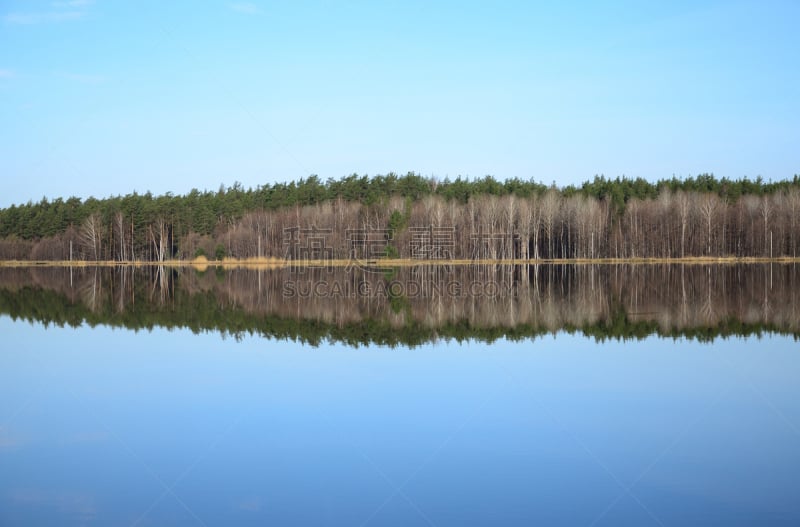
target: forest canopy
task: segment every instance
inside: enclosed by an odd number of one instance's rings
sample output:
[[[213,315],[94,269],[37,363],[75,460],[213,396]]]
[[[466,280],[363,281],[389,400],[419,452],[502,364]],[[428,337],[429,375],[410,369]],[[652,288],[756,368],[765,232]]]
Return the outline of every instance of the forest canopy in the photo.
[[[682,257],[693,256],[796,257],[800,239],[800,176],[775,182],[761,180],[716,178],[710,174],[652,182],[642,179],[596,177],[578,186],[557,187],[532,180],[483,178],[438,180],[414,174],[389,174],[372,177],[357,175],[323,181],[314,175],[296,182],[268,184],[246,189],[239,183],[213,191],[192,189],[187,195],[137,193],[100,199],[57,198],[0,209],[0,259],[33,260],[159,261],[196,258],[292,258],[315,256],[346,258],[356,255],[370,257],[487,258],[504,259]],[[322,232],[320,253],[297,252],[301,233]]]

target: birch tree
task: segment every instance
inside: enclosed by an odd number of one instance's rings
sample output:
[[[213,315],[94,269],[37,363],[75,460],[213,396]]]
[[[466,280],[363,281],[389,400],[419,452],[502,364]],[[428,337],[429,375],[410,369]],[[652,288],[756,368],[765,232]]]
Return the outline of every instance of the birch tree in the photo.
[[[103,230],[101,218],[98,213],[92,213],[84,220],[79,234],[81,243],[85,251],[93,260],[98,261],[101,253],[102,235]]]

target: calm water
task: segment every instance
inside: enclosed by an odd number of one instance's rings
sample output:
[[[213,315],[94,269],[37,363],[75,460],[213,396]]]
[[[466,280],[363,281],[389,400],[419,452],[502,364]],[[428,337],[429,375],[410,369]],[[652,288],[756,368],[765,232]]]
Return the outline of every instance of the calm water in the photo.
[[[86,283],[54,287],[46,279],[6,286],[0,328],[0,525],[581,525],[798,525],[800,519],[800,356],[794,329],[798,325],[784,273],[768,292],[761,269],[755,278],[741,278],[741,287],[702,289],[707,273],[692,278],[683,309],[706,293],[713,292],[716,336],[698,338],[696,326],[652,308],[665,301],[637,294],[635,311],[626,302],[632,292],[613,291],[607,275],[586,290],[575,286],[576,277],[552,281],[551,298],[564,318],[579,297],[605,307],[587,311],[585,332],[570,334],[526,313],[531,335],[518,338],[506,321],[502,335],[486,339],[493,322],[482,319],[476,336],[462,341],[425,339],[385,346],[361,339],[357,348],[326,336],[316,348],[292,328],[290,341],[268,331],[221,331],[200,323],[200,331],[176,322],[177,311],[203,321],[205,301],[185,303],[183,288],[205,296],[195,277],[178,277],[163,297],[142,276],[137,279],[152,296],[147,303],[135,292],[122,311],[107,281],[97,281],[95,296],[87,295]],[[246,327],[250,323],[235,306],[275,324],[269,299],[259,309],[251,297],[232,300],[236,287],[205,298]],[[595,338],[595,329],[616,327],[603,316],[616,317],[623,308],[626,324],[650,329],[635,339]],[[417,321],[413,297],[395,310],[389,297],[386,312]],[[753,326],[763,335],[721,338],[722,330]],[[498,312],[521,305],[491,297],[475,304],[489,314],[484,302],[493,301]],[[326,311],[311,314],[305,307],[305,325],[323,324]],[[211,289],[239,278],[210,273]],[[169,315],[149,331],[145,313]],[[738,309],[751,318],[731,322],[730,313]],[[681,322],[687,335],[669,339]],[[59,309],[68,325],[54,327]],[[618,279],[629,286],[637,281],[629,276]],[[751,313],[749,297],[761,299]],[[100,298],[108,309],[89,305]]]

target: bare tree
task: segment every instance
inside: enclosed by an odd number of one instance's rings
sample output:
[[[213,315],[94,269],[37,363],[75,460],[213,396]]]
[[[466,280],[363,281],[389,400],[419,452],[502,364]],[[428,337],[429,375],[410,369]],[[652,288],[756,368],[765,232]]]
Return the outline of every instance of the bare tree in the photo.
[[[763,222],[764,246],[764,256],[772,256],[771,245],[771,230],[768,237],[769,224],[773,211],[773,205],[771,197],[768,195],[761,196],[759,207],[759,212]]]
[[[553,187],[546,192],[541,201],[542,223],[547,237],[548,251],[547,258],[553,258],[554,254],[553,249],[554,227],[560,203],[560,196]]]
[[[114,228],[119,245],[117,255],[117,259],[121,261],[127,261],[125,237],[126,239],[126,231],[123,212],[119,211],[114,216]]]
[[[657,204],[656,211],[660,237],[662,244],[659,252],[659,256],[664,257],[671,257],[673,251],[672,244],[673,224],[672,220],[673,200],[673,194],[667,190],[663,190],[659,195],[657,199]]]
[[[797,257],[798,239],[800,233],[798,233],[798,225],[800,218],[800,189],[796,188],[791,188],[786,196],[786,210],[788,217],[791,253],[793,257]]]
[[[714,225],[714,221],[721,204],[718,195],[711,193],[705,193],[700,196],[699,203],[699,212],[706,228],[707,238],[706,250],[705,253],[710,256],[711,252],[712,230]]]
[[[101,218],[96,212],[87,217],[83,223],[79,234],[81,243],[87,253],[93,260],[98,261],[100,257],[101,252],[102,234],[103,230]]]
[[[692,204],[691,196],[683,191],[678,191],[675,196],[676,203],[681,227],[680,243],[681,249],[681,256],[682,258],[686,256],[686,232],[691,218]]]
[[[167,228],[163,218],[159,217],[153,225],[150,225],[149,230],[150,238],[153,246],[154,256],[155,256],[154,260],[160,262],[165,261],[167,249]]]

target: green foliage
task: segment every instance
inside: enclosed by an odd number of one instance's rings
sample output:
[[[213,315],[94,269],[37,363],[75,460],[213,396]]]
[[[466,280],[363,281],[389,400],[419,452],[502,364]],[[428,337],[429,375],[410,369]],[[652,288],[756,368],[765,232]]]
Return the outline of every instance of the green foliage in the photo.
[[[216,246],[214,254],[215,254],[215,259],[219,261],[223,260],[225,258],[226,254],[226,250],[224,246],[220,244]]]
[[[103,236],[114,236],[109,227],[117,214],[121,214],[130,230],[135,253],[142,257],[149,249],[148,229],[158,217],[169,223],[175,246],[183,236],[191,232],[204,236],[212,235],[216,228],[239,220],[248,212],[261,209],[267,210],[317,204],[328,200],[341,199],[369,205],[387,203],[392,196],[406,198],[406,210],[392,212],[389,228],[396,231],[402,230],[408,224],[409,204],[426,196],[436,195],[465,204],[473,197],[483,195],[499,196],[512,194],[521,197],[541,195],[550,187],[533,180],[510,179],[501,182],[491,176],[475,179],[456,178],[440,181],[410,172],[402,176],[392,173],[371,177],[355,174],[336,180],[321,181],[315,174],[296,182],[267,184],[246,190],[238,181],[228,188],[222,186],[216,191],[192,189],[187,195],[172,195],[132,194],[101,199],[59,198],[11,206],[0,210],[0,238],[16,237],[22,240],[36,240],[64,233],[70,227],[78,229],[89,215],[97,213],[108,233]],[[651,183],[640,177],[635,178],[619,177],[612,179],[599,175],[579,186],[569,186],[556,190],[566,197],[577,194],[611,202],[617,214],[622,215],[630,199],[653,199],[663,190],[678,191],[712,192],[731,203],[746,195],[765,195],[800,187],[800,176],[777,182],[766,182],[761,178],[717,179],[711,173],[684,179],[672,178]]]
[[[399,252],[397,248],[392,245],[387,245],[384,252],[384,257],[392,259],[396,259],[400,257]]]
[[[406,226],[408,219],[409,218],[398,210],[394,210],[391,214],[389,219],[388,226],[391,234],[393,235],[401,230]]]
[[[409,302],[407,298],[400,296],[392,294],[389,299],[390,304],[390,308],[394,314],[399,314],[402,312],[410,312],[411,307]]]

